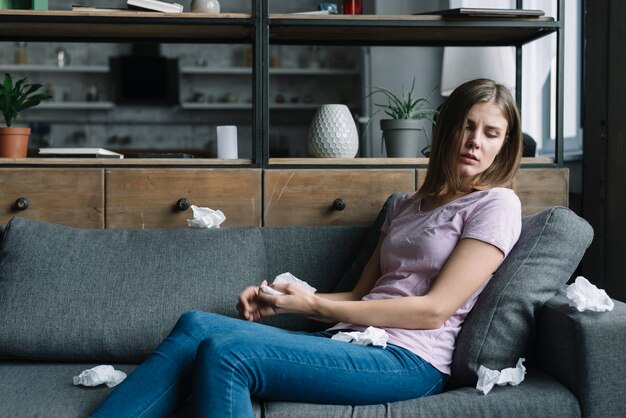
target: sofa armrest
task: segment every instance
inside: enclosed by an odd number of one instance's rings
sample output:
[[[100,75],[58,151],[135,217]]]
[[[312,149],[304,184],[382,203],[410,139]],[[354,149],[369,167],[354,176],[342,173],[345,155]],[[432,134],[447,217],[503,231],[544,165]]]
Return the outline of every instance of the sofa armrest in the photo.
[[[559,380],[573,392],[579,401],[583,417],[622,417],[626,415],[626,304],[616,301],[613,311],[600,313],[591,311],[579,312],[568,305],[568,301],[563,290],[545,304],[538,317],[537,330],[537,360],[539,367]]]

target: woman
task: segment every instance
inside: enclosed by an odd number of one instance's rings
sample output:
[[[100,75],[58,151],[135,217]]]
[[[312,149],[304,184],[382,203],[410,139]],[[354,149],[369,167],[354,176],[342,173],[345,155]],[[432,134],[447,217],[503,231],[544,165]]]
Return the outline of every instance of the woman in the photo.
[[[439,393],[449,372],[456,338],[464,320],[484,286],[518,239],[521,226],[520,201],[508,186],[521,160],[522,138],[518,111],[508,89],[489,80],[481,79],[468,82],[457,88],[442,107],[434,133],[429,169],[424,183],[417,193],[403,195],[394,202],[382,228],[378,244],[352,292],[330,294],[311,293],[296,285],[271,285],[285,294],[276,296],[260,290],[260,286],[250,286],[240,294],[237,308],[244,321],[203,312],[188,312],[182,316],[172,332],[149,358],[124,381],[94,413],[93,417],[165,417],[191,394],[195,415],[205,417],[243,417],[252,415],[252,399],[335,404],[373,404],[391,402]],[[334,323],[333,327],[322,333],[292,332],[255,323],[258,319],[279,313],[298,313]],[[383,328],[389,336],[388,347],[360,346],[332,340],[332,335],[340,330],[361,331],[368,326]]]

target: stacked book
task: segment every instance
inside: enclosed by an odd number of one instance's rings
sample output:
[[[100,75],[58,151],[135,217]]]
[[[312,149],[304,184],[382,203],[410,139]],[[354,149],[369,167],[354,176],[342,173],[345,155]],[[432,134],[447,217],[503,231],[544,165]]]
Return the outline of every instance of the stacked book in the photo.
[[[106,8],[76,5],[71,5],[71,10],[75,11],[90,12],[108,12],[126,10],[130,9],[140,11],[153,11],[167,13],[183,13],[183,5],[159,0],[127,0],[127,9]]]
[[[143,10],[156,11],[167,13],[183,13],[183,5],[179,4],[156,0],[127,0],[127,4],[128,8],[135,9]]]

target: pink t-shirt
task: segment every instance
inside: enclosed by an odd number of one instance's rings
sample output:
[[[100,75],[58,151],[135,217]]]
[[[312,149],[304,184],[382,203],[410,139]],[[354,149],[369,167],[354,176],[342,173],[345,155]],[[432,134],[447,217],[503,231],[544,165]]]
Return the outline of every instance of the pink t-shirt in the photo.
[[[450,255],[461,239],[470,238],[486,242],[499,248],[506,256],[519,238],[521,227],[521,203],[512,190],[503,188],[494,188],[488,190],[474,192],[430,211],[420,211],[421,199],[415,199],[415,193],[404,194],[395,200],[381,229],[386,235],[381,248],[381,275],[368,295],[362,300],[374,300],[426,294]],[[418,355],[445,374],[449,374],[456,338],[467,315],[474,305],[478,296],[491,277],[454,313],[441,328],[432,330],[415,330],[396,328],[384,328],[389,336],[389,343],[405,348]],[[339,323],[330,329],[346,329],[362,331],[368,327]]]

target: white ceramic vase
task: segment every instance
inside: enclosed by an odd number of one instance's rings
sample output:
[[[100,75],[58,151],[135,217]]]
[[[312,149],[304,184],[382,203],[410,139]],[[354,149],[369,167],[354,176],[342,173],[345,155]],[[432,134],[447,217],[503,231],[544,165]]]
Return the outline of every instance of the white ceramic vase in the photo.
[[[191,11],[201,13],[220,13],[220,4],[218,0],[192,0],[191,5]]]
[[[354,158],[358,152],[359,143],[357,129],[352,114],[347,106],[340,104],[327,104],[319,107],[316,112],[311,123],[308,136],[308,150],[311,155],[315,157],[330,158]]]

